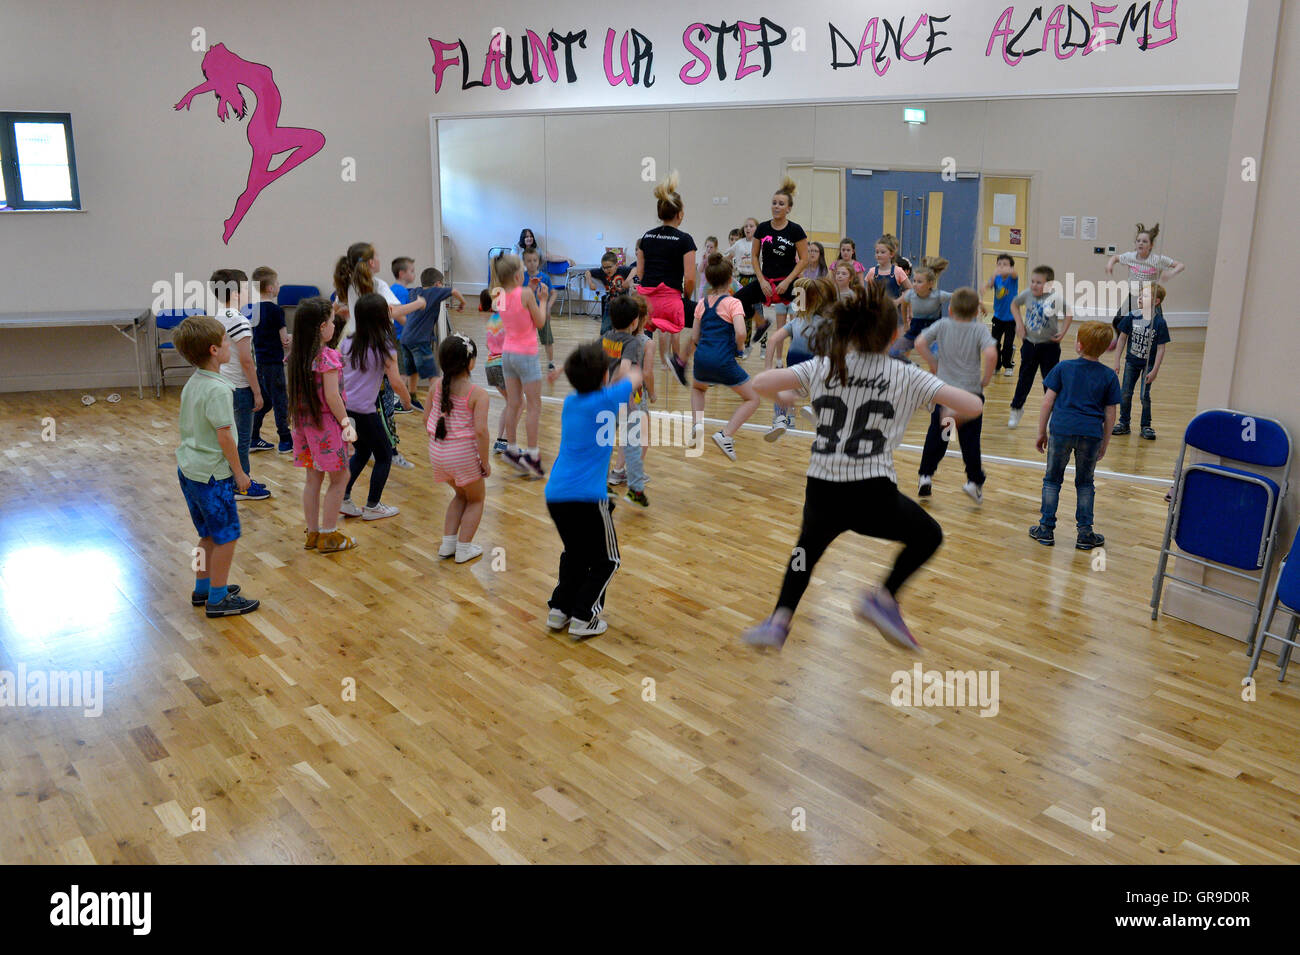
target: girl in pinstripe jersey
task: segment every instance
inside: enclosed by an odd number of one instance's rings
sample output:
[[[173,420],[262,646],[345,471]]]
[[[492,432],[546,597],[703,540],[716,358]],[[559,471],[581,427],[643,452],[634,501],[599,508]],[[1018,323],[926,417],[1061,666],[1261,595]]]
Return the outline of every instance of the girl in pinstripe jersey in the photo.
[[[788,407],[802,390],[808,393],[819,421],[811,452],[802,525],[773,614],[742,636],[748,644],[780,648],[787,638],[791,620],[819,558],[844,530],[905,544],[883,586],[862,596],[854,609],[860,617],[876,626],[888,642],[917,651],[920,647],[902,619],[896,597],[904,582],[932,556],[942,541],[941,527],[913,500],[899,493],[892,456],[914,411],[937,401],[960,423],[979,415],[983,407],[978,396],[946,384],[912,363],[892,360],[887,352],[899,333],[898,309],[882,285],[874,283],[837,304],[819,328],[813,345],[816,357],[789,368],[764,371],[752,381],[757,393]]]

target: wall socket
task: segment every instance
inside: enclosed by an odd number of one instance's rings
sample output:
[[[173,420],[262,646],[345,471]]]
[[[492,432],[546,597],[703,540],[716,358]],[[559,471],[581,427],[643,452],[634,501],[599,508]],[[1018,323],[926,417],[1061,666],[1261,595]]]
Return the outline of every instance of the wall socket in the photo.
[[[1100,255],[1105,253],[1105,248],[1100,246],[1094,248],[1094,254]]]

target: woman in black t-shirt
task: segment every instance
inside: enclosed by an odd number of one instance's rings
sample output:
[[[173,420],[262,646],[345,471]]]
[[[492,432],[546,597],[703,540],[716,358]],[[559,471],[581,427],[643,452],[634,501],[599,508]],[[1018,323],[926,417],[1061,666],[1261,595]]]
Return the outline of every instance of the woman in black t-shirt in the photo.
[[[657,201],[657,212],[661,225],[646,232],[641,238],[637,254],[636,274],[641,278],[637,290],[649,303],[650,314],[647,326],[653,331],[661,361],[682,380],[683,374],[669,359],[669,351],[676,357],[679,335],[685,324],[683,297],[690,297],[694,290],[696,245],[692,237],[679,229],[684,213],[684,205],[677,191],[678,177],[675,170],[653,190]]]
[[[787,176],[772,198],[772,218],[760,224],[754,235],[752,257],[755,267],[756,281],[742,288],[738,296],[747,317],[752,316],[756,305],[772,305],[776,330],[784,326],[790,307],[793,285],[811,261],[806,233],[802,227],[788,218],[792,207],[797,184]],[[754,338],[762,341],[768,329],[767,322],[755,326]]]

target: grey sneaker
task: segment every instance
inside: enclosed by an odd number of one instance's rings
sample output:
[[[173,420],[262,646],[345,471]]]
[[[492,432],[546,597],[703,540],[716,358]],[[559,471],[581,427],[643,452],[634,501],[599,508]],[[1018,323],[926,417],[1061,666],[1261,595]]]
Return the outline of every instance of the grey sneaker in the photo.
[[[608,628],[607,622],[597,617],[585,623],[574,619],[569,623],[568,634],[576,640],[603,634]]]
[[[399,452],[395,450],[392,465],[402,469],[414,469],[414,464],[410,462]]]
[[[546,619],[546,625],[553,630],[559,630],[563,629],[569,625],[571,618],[562,611],[556,608],[551,608]]]
[[[363,510],[348,498],[344,498],[339,509],[339,513],[348,517],[359,517],[363,515]]]

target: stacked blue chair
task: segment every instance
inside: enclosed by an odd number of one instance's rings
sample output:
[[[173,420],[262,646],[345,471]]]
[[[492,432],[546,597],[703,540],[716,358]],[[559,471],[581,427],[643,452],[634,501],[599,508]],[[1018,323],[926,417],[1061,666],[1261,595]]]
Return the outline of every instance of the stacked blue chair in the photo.
[[[175,347],[171,340],[171,332],[187,317],[205,315],[204,310],[192,308],[167,310],[156,313],[154,322],[155,334],[155,349],[158,372],[158,379],[155,385],[155,395],[159,398],[162,389],[166,387],[166,374],[170,371],[190,371],[188,363],[168,365],[164,360],[165,355],[177,355]]]
[[[1153,586],[1152,619],[1157,619],[1165,578],[1253,607],[1247,653],[1252,651],[1273,561],[1282,503],[1286,496],[1292,445],[1286,427],[1276,420],[1218,408],[1197,414],[1187,426],[1175,471],[1175,482]],[[1257,587],[1252,600],[1165,572],[1170,556],[1251,581]],[[1189,449],[1220,458],[1219,463],[1184,463]],[[1278,473],[1276,478],[1257,470],[1268,469]]]
[[[304,298],[317,297],[321,294],[319,287],[312,285],[282,285],[277,298],[277,304],[283,308],[296,307]]]
[[[498,257],[508,254],[517,254],[516,249],[512,246],[497,246],[490,249],[488,255],[488,273],[487,286],[489,289],[495,286],[496,282],[493,270],[493,264]]]
[[[1300,627],[1300,534],[1292,543],[1289,554],[1284,560],[1271,592],[1265,603],[1254,639],[1254,651],[1247,676],[1252,678],[1257,668],[1267,637],[1282,643],[1278,658],[1279,673],[1278,681],[1284,680],[1292,649],[1300,645],[1297,641],[1297,631]],[[1267,628],[1274,615],[1279,610],[1288,615],[1289,619],[1285,633],[1281,635],[1269,632]]]

